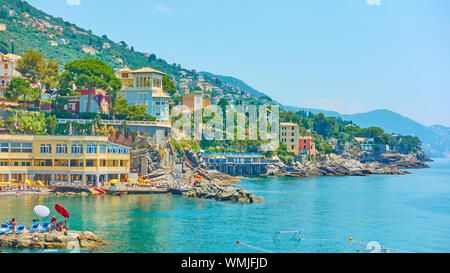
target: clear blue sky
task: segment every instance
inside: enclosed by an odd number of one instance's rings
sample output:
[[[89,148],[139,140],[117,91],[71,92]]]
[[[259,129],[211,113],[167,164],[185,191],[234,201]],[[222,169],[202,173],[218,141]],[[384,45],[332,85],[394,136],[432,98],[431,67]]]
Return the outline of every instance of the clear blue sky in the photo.
[[[124,40],[138,51],[154,53],[170,62],[180,63],[185,68],[237,77],[284,104],[338,111],[344,113],[355,113],[378,109],[390,109],[426,125],[441,124],[450,127],[450,0],[289,0],[270,1],[262,0],[106,0],[27,0],[35,7],[90,30],[99,35],[105,34],[114,41]]]

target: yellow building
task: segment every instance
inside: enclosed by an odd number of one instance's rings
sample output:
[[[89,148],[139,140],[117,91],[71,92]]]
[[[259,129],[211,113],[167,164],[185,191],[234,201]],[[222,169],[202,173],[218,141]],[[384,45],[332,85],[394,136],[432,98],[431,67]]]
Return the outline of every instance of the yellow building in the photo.
[[[58,136],[36,135],[0,135],[0,181],[6,181],[13,179],[23,183],[27,178],[34,181],[39,180],[52,184],[56,183],[69,184],[94,185],[114,179],[125,180],[130,172],[130,148],[125,146],[109,142],[107,136]]]
[[[287,150],[294,153],[296,155],[300,154],[299,153],[299,126],[298,124],[290,123],[280,123],[280,141],[287,146]]]
[[[115,73],[117,77],[121,80],[123,86],[122,86],[123,88],[128,87],[132,87],[133,85],[134,80],[133,76],[132,71],[129,67],[125,66],[119,70]]]
[[[187,106],[192,111],[198,110],[199,109],[206,108],[211,105],[211,99],[209,98],[204,97],[204,95],[202,91],[197,91],[193,92],[183,96],[182,99],[183,105]]]

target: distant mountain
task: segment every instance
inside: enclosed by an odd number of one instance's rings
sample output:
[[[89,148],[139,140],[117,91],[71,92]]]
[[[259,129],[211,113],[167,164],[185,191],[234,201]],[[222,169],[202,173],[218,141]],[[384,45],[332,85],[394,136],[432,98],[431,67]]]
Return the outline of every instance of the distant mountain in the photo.
[[[433,157],[450,157],[450,128],[440,125],[430,126],[426,126],[399,114],[389,110],[376,110],[365,113],[351,114],[341,114],[337,112],[291,106],[287,106],[288,109],[295,112],[300,110],[309,111],[315,114],[322,113],[327,116],[338,117],[351,121],[359,126],[364,128],[372,126],[377,126],[389,133],[397,133],[405,135],[414,135],[419,137],[423,144],[423,150],[428,153]]]
[[[0,31],[0,51],[6,51],[20,55],[29,49],[39,50],[45,58],[58,60],[63,64],[69,61],[86,58],[96,58],[104,61],[112,67],[116,68],[126,65],[133,69],[146,66],[150,66],[166,73],[170,76],[179,75],[182,70],[195,77],[199,74],[212,78],[216,78],[222,82],[238,87],[244,92],[249,93],[255,97],[268,96],[253,88],[241,80],[233,77],[217,75],[207,72],[196,73],[192,70],[183,69],[179,64],[168,64],[165,60],[158,58],[152,54],[135,51],[133,47],[122,41],[117,43],[109,39],[106,35],[96,36],[89,30],[85,30],[71,23],[52,16],[30,5],[26,1],[16,0],[0,0],[0,22],[6,25],[6,31]],[[360,114],[348,115],[343,115],[337,112],[281,105],[281,109],[287,109],[294,112],[300,110],[310,111],[314,113],[322,113],[327,116],[333,116],[352,121],[361,127],[378,126],[390,133],[396,133],[416,135],[422,140],[424,150],[434,157],[450,157],[450,128],[438,125],[427,127],[408,118],[388,110],[378,110]]]
[[[223,82],[228,83],[240,88],[241,90],[242,91],[256,97],[267,96],[267,95],[255,89],[244,82],[243,81],[233,77],[229,76],[223,76],[214,74],[207,72],[199,72],[199,74],[213,78],[216,78]]]

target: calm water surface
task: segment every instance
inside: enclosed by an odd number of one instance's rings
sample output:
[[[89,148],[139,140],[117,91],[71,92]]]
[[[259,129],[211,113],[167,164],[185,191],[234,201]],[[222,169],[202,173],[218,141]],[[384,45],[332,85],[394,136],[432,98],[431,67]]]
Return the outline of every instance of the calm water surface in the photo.
[[[0,197],[0,220],[7,220],[15,216],[19,224],[30,224],[36,217],[32,211],[34,206],[40,204],[50,207],[53,215],[57,215],[53,208],[55,202],[64,206],[71,212],[70,229],[93,231],[100,237],[111,243],[94,251],[101,252],[261,252],[265,251],[280,252],[353,252],[366,247],[362,242],[376,241],[393,252],[450,252],[450,160],[436,160],[430,169],[410,170],[414,174],[403,176],[289,178],[271,178],[260,180],[246,180],[238,185],[264,197],[267,202],[260,204],[243,204],[195,199],[169,195],[143,195],[79,197],[43,196]],[[271,240],[277,231],[301,231],[302,241],[294,240],[290,234],[282,235],[278,242]],[[236,245],[236,239],[259,249]],[[348,242],[351,236],[354,243]]]

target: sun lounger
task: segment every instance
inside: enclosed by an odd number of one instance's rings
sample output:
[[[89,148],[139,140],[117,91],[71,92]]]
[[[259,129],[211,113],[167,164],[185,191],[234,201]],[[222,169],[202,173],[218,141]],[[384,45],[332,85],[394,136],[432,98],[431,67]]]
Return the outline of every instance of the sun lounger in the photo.
[[[29,233],[30,232],[34,232],[38,230],[40,226],[40,224],[35,222],[34,222],[30,228],[28,228]]]
[[[6,234],[12,232],[12,228],[10,225],[8,228],[4,229],[3,228],[1,232],[0,230],[0,234],[3,234],[1,235]]]
[[[48,231],[50,223],[49,222],[45,222],[42,227],[39,227],[38,230],[39,232],[43,232]]]
[[[0,235],[2,235],[8,232],[9,229],[7,228],[1,228],[0,231]]]
[[[23,225],[21,225],[17,227],[16,234],[20,234],[23,233],[23,232],[25,228],[25,226]]]

